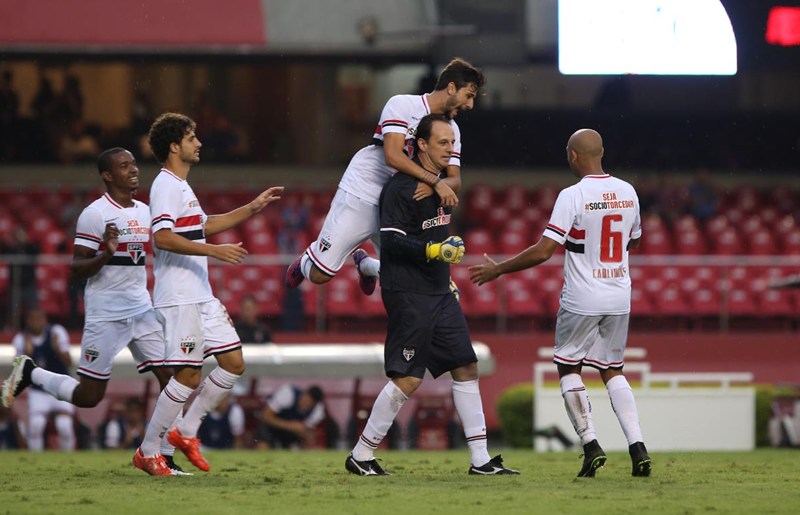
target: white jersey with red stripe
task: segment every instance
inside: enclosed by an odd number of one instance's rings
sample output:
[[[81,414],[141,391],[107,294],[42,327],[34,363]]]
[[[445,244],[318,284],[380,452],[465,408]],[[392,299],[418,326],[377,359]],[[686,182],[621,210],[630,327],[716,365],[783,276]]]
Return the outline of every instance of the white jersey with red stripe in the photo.
[[[419,121],[430,112],[427,95],[397,95],[390,98],[384,107],[378,124],[373,135],[373,143],[361,149],[353,156],[339,184],[339,188],[354,195],[359,198],[376,206],[379,204],[379,197],[384,184],[398,171],[386,164],[383,146],[384,135],[388,133],[397,133],[405,135],[406,142],[405,151],[408,156],[413,158],[413,141]],[[455,121],[449,120],[454,132],[455,142],[449,165],[461,167],[461,146],[460,131]]]
[[[180,178],[168,170],[163,168],[152,184],[150,195],[150,210],[152,217],[152,230],[154,234],[161,230],[169,230],[186,239],[200,243],[205,243],[204,224],[207,218],[188,182]],[[201,256],[186,255],[155,249],[154,264],[155,284],[153,298],[155,308],[207,302],[214,299],[209,281],[208,268],[208,257]]]
[[[556,201],[551,218],[544,232],[545,236],[565,246],[564,283],[561,298],[561,307],[570,312],[583,315],[618,315],[630,312],[631,283],[629,268],[628,241],[641,237],[641,223],[638,197],[634,189],[629,183],[606,174],[586,176],[576,184],[561,191]]]
[[[103,234],[107,223],[114,223],[119,229],[118,247],[111,259],[93,276],[88,279],[85,290],[85,320],[104,321],[117,321],[138,315],[152,308],[150,296],[147,290],[147,279],[145,266],[146,256],[146,245],[150,239],[150,212],[146,204],[133,199],[134,206],[126,208],[117,203],[106,193],[83,210],[77,222],[74,244],[95,250],[97,254],[104,252]]]

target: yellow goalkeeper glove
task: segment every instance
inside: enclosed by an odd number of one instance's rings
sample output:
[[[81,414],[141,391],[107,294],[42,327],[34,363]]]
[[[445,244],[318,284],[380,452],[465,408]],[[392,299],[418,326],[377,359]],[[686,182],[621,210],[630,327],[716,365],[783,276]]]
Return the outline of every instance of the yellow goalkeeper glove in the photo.
[[[435,243],[431,242],[427,244],[426,251],[426,256],[428,260],[436,260],[451,263],[459,263],[463,257],[465,252],[465,246],[461,237],[457,236],[452,236],[440,243]]]

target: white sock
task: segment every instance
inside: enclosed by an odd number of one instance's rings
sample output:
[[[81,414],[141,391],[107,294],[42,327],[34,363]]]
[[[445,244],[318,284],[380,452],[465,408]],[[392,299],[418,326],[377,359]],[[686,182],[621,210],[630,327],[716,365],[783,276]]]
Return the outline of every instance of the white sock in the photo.
[[[164,456],[173,456],[175,449],[168,441],[165,433],[164,437],[161,438],[160,449],[160,453]],[[172,425],[168,428],[168,432],[177,426],[183,418],[183,414],[181,409],[178,414],[175,420]]]
[[[32,383],[40,387],[45,391],[58,399],[72,403],[73,392],[80,382],[69,375],[58,374],[44,369],[40,367],[35,367],[31,373],[31,379]]]
[[[140,448],[144,457],[152,457],[158,454],[161,440],[172,425],[183,408],[186,401],[194,390],[180,383],[173,377],[160,394]]]
[[[363,275],[370,276],[378,277],[380,274],[380,260],[370,257],[363,259],[358,267]]]
[[[618,375],[609,380],[606,385],[612,406],[628,442],[628,445],[638,442],[643,442],[643,438],[635,400],[632,390],[626,378],[622,375]]]
[[[300,270],[303,275],[308,280],[310,276],[310,271],[313,264],[308,255],[308,254],[304,253],[301,258],[300,266]]]
[[[408,398],[393,382],[389,381],[379,394],[374,403],[367,423],[352,452],[354,458],[358,461],[367,461],[374,458],[374,453],[388,432],[397,414]]]
[[[462,422],[464,432],[471,458],[471,465],[479,467],[489,462],[490,458],[487,447],[487,436],[485,418],[482,406],[478,379],[460,382],[453,380],[452,385],[453,397],[456,410]]]
[[[58,435],[59,445],[62,451],[74,451],[75,445],[74,421],[72,416],[62,413],[55,416],[55,424]]]
[[[46,415],[42,413],[38,413],[29,416],[27,434],[27,443],[30,451],[42,451],[44,448],[44,436],[47,419]]]
[[[569,374],[562,377],[560,381],[562,396],[564,400],[567,413],[577,434],[581,439],[582,444],[586,444],[596,439],[596,434],[592,419],[591,407],[585,387],[579,374]]]
[[[185,437],[195,437],[202,421],[209,412],[214,410],[230,392],[240,376],[231,373],[217,366],[201,384],[196,397],[178,426],[180,433]]]

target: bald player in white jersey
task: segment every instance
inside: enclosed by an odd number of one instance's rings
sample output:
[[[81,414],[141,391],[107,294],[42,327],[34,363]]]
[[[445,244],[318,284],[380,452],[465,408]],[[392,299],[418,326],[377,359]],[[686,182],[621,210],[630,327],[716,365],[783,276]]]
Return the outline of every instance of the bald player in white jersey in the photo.
[[[380,263],[378,259],[372,258],[358,246],[368,240],[379,250],[379,222],[378,201],[381,190],[390,177],[399,171],[421,180],[414,199],[421,200],[436,192],[445,206],[455,206],[458,201],[456,193],[460,187],[461,145],[460,132],[454,118],[460,110],[472,109],[475,97],[485,81],[481,71],[464,60],[455,58],[441,72],[433,92],[422,95],[398,95],[390,98],[384,108],[370,144],[357,152],[349,164],[340,182],[324,224],[316,240],[287,268],[286,283],[287,287],[297,287],[306,278],[316,284],[324,284],[334,277],[351,254],[359,272],[361,290],[368,295],[372,294],[376,286]],[[449,120],[455,134],[454,148],[447,170],[447,178],[442,178],[427,171],[412,161],[414,135],[420,120],[427,114],[444,114]]]
[[[171,375],[171,370],[163,368],[164,340],[162,329],[157,320],[147,288],[146,261],[146,246],[150,240],[150,211],[147,205],[133,198],[139,184],[139,172],[135,158],[128,150],[117,147],[104,151],[97,159],[98,171],[106,186],[106,193],[83,210],[77,222],[74,253],[71,269],[72,276],[88,279],[85,290],[85,320],[78,373],[79,381],[68,375],[53,373],[35,366],[26,355],[15,359],[15,368],[3,389],[3,404],[8,405],[30,384],[38,386],[55,397],[79,407],[90,408],[96,406],[104,396],[116,355],[126,346],[130,349],[140,374],[152,369],[163,389]],[[161,451],[171,458],[173,448],[163,445]]]
[[[485,264],[470,266],[473,283],[483,284],[505,274],[536,266],[548,260],[559,245],[565,245],[564,283],[556,327],[554,361],[557,365],[567,413],[584,446],[584,461],[578,477],[594,477],[597,469],[605,464],[606,456],[596,438],[589,401],[581,375],[583,364],[598,369],[607,389],[613,408],[629,444],[633,476],[650,476],[651,462],[644,444],[633,392],[622,371],[629,323],[631,287],[628,259],[628,249],[640,247],[641,223],[638,197],[631,184],[604,173],[601,162],[604,151],[600,135],[592,129],[581,129],[570,137],[567,147],[567,158],[571,169],[580,180],[560,193],[543,237],[534,245],[508,260],[498,263],[485,254]]]

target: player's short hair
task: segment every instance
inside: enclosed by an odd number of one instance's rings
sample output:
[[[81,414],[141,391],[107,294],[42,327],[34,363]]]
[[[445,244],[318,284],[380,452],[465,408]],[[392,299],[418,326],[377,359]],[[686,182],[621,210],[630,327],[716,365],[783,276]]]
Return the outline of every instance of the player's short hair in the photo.
[[[481,70],[462,58],[457,57],[452,59],[440,74],[434,89],[438,91],[446,89],[449,83],[453,83],[459,89],[471,83],[475,85],[477,89],[482,88],[486,81],[484,74]]]
[[[311,385],[307,390],[307,392],[316,403],[317,403],[324,399],[324,394],[321,388],[317,385]]]
[[[98,156],[97,163],[98,172],[101,173],[105,171],[110,171],[113,164],[112,159],[113,156],[121,152],[126,152],[127,150],[121,147],[114,147],[104,151]]]
[[[169,155],[170,145],[173,143],[180,144],[185,135],[196,127],[196,123],[189,117],[179,113],[167,112],[162,114],[154,121],[149,130],[148,137],[150,146],[153,153],[160,163],[164,163],[167,159]]]
[[[419,152],[419,146],[418,142],[421,138],[426,141],[430,139],[432,131],[432,127],[435,122],[440,121],[449,125],[449,121],[445,115],[441,114],[428,114],[421,119],[416,129],[413,146],[414,145],[415,154]]]

